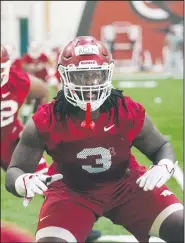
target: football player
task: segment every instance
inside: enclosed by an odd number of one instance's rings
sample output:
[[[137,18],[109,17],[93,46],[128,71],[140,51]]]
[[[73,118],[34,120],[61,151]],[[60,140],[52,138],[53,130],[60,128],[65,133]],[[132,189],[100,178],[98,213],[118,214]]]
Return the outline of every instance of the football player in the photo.
[[[19,143],[15,150],[6,175],[6,189],[17,197],[25,197],[30,200],[37,194],[44,194],[46,198],[41,208],[36,235],[36,242],[84,242],[96,221],[99,217],[104,216],[111,220],[114,224],[122,225],[137,238],[139,242],[148,242],[150,236],[159,237],[167,242],[183,242],[183,205],[175,195],[171,192],[165,184],[174,173],[176,162],[174,153],[170,144],[154,125],[141,104],[134,101],[120,91],[112,88],[112,76],[114,64],[110,54],[101,42],[90,36],[82,36],[74,39],[65,47],[58,60],[58,69],[64,83],[62,89],[51,103],[41,106],[26,125]],[[55,176],[33,175],[35,167],[45,150],[53,159],[52,169]],[[133,145],[151,160],[152,164],[148,170],[137,162],[131,151]]]
[[[1,44],[1,167],[6,171],[10,163],[11,157],[14,150],[20,138],[23,128],[22,124],[18,117],[18,113],[21,107],[24,102],[26,97],[35,98],[40,99],[44,105],[48,100],[48,91],[47,86],[38,79],[32,76],[28,76],[24,71],[18,68],[11,66],[11,61],[8,53],[5,47]],[[47,165],[44,157],[42,157],[36,169],[36,172],[45,173],[47,172]]]
[[[9,83],[7,83],[7,87],[2,89],[2,91],[9,89],[10,83],[12,79],[12,75],[18,70],[19,74],[15,76],[16,80],[14,80],[15,84],[13,85],[15,89],[14,93],[10,94],[3,100],[4,94],[1,93],[1,120],[2,118],[1,125],[1,138],[3,142],[1,144],[1,165],[4,170],[6,170],[10,162],[11,157],[14,149],[17,144],[19,139],[18,134],[21,134],[23,126],[19,120],[14,119],[14,125],[13,122],[11,128],[16,127],[15,134],[13,133],[10,135],[14,137],[12,141],[9,137],[8,133],[3,125],[5,120],[4,114],[7,114],[7,118],[9,118],[6,110],[10,107],[11,110],[11,102],[15,102],[14,97],[15,93],[20,89],[18,96],[22,97],[22,102],[20,103],[20,107],[24,101],[26,97],[31,99],[36,98],[40,98],[40,95],[45,92],[47,94],[45,85],[41,83],[40,79],[34,78],[36,77],[30,76],[32,77],[31,81],[28,80],[27,76],[24,71],[19,71],[23,67],[18,65],[21,62],[14,62],[13,65],[11,63],[11,71],[8,73],[10,66],[10,59],[6,52],[6,50],[2,45],[1,50],[1,62],[5,61],[5,65],[3,62],[1,65],[2,67],[5,66],[7,67],[7,76],[4,77],[4,79],[9,77]],[[36,171],[37,172],[47,173],[47,167],[45,159],[44,160],[44,156],[40,161],[39,165],[37,166]],[[87,239],[89,243],[90,242],[96,239],[102,235],[98,230],[93,230],[89,235]],[[22,114],[27,116],[31,113],[30,106],[23,104]],[[59,82],[59,74],[60,73],[56,72],[51,79],[53,78],[57,79],[58,84]],[[28,95],[25,94],[28,92],[29,86],[29,81],[31,84],[31,88]],[[25,81],[25,84],[18,83],[19,79],[20,81]],[[9,63],[6,66],[6,57]],[[9,131],[12,129],[8,127]],[[21,74],[22,78],[19,77]],[[6,69],[1,69],[4,71]],[[44,103],[48,100],[46,99]],[[17,112],[16,114],[15,118],[17,116]],[[2,75],[4,75],[3,71]],[[25,90],[24,92],[21,90]]]
[[[22,66],[25,71],[45,81],[45,79],[47,75],[47,69],[48,69],[50,65],[50,61],[46,54],[45,54],[41,52],[42,48],[41,44],[40,44],[36,42],[31,42],[31,43],[28,49],[28,53],[25,54],[22,59]]]
[[[48,70],[51,65],[50,60],[46,54],[42,52],[43,48],[42,47],[42,43],[34,41],[32,41],[29,46],[28,49],[28,53],[25,54],[22,58],[21,62],[23,70],[36,77],[40,79],[44,82],[47,82]],[[33,112],[35,112],[38,106],[40,105],[39,100],[35,100],[34,103],[29,99],[27,99],[24,106],[22,111],[23,119],[23,123],[25,124],[33,108]]]

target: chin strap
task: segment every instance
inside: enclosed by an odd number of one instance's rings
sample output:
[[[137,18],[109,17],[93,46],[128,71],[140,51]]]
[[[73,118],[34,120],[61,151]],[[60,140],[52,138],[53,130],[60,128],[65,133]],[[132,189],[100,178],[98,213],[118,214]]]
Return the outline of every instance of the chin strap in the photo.
[[[95,125],[95,124],[91,119],[91,104],[89,103],[87,103],[86,110],[86,120],[81,123],[81,127],[89,128],[94,129]]]

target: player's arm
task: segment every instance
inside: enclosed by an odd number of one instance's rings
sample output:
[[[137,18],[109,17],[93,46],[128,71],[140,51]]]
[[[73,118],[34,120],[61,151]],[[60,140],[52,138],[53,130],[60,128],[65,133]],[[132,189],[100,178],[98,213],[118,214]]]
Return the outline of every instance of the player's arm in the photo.
[[[56,174],[52,176],[49,176],[37,173],[38,174],[33,173],[42,156],[45,149],[45,144],[38,132],[32,119],[26,125],[24,129],[21,137],[19,142],[14,151],[10,164],[6,173],[6,179],[5,186],[8,191],[16,196],[21,197],[31,198],[38,194],[43,194],[43,192],[47,190],[47,186],[53,182],[61,179],[64,177],[60,174]]]
[[[146,115],[143,127],[141,131],[135,139],[134,138],[133,144],[136,148],[149,158],[153,163],[154,164],[158,164],[159,161],[163,159],[168,159],[174,162],[175,164],[175,156],[174,151],[171,145],[163,134],[160,133],[160,132],[152,122],[149,116],[147,115]]]
[[[12,157],[11,162],[6,173],[6,189],[10,192],[17,196],[20,196],[17,192],[15,188],[15,182],[17,178],[25,173],[34,173],[35,169],[41,158],[44,152],[44,143],[38,133],[34,123],[33,120],[31,120],[26,124],[19,142],[15,149],[13,154]]]
[[[28,97],[32,99],[35,99],[40,101],[39,104],[43,104],[48,103],[49,99],[49,92],[47,84],[43,82],[43,81],[36,77],[32,75],[29,75],[30,81],[30,90],[28,94]]]
[[[145,191],[152,190],[156,187],[160,188],[163,185],[168,181],[173,174],[175,169],[175,156],[174,151],[171,145],[165,137],[166,136],[162,135],[152,122],[150,118],[146,115],[143,127],[141,131],[138,135],[133,142],[133,145],[153,162],[153,164],[146,173],[137,179],[136,183]]]

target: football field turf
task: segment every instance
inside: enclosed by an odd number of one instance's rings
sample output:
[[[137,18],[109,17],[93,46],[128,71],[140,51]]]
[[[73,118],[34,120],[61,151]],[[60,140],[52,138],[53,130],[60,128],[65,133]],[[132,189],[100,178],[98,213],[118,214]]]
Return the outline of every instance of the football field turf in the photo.
[[[131,96],[134,100],[143,104],[147,112],[151,117],[153,121],[163,134],[169,137],[170,141],[172,144],[176,154],[176,158],[179,162],[180,169],[183,169],[183,80],[175,80],[169,79],[159,80],[151,79],[155,81],[157,86],[153,87],[129,88],[124,88],[124,94]],[[36,228],[38,215],[43,199],[39,196],[34,198],[27,208],[23,208],[23,200],[15,197],[6,191],[4,186],[5,176],[4,172],[1,170],[1,216],[2,220],[13,222],[24,229],[28,230],[34,234]],[[119,235],[128,234],[128,232],[121,227],[113,225],[110,221],[101,217],[95,225],[95,228],[101,230],[103,235]],[[179,185],[173,177],[167,184],[180,200],[183,200],[183,192]],[[148,167],[150,164],[149,160],[143,155],[135,149],[132,149],[139,163],[146,165]],[[117,87],[119,81],[115,81],[113,86]],[[50,161],[49,155],[47,156],[49,163]],[[140,210],[144,210],[144,208]]]

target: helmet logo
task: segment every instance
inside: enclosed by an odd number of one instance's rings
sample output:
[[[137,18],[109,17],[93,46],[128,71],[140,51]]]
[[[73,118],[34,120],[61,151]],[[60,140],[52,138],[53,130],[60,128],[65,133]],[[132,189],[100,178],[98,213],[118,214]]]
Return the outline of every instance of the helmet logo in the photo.
[[[96,61],[81,61],[80,64],[84,65],[88,64],[86,65],[91,64],[96,64]]]
[[[95,55],[93,54],[99,55],[99,50],[97,46],[93,45],[83,45],[81,46],[75,47],[75,54],[76,56],[87,55]]]
[[[80,61],[79,66],[79,67],[83,67],[81,68],[86,67],[92,67],[97,66],[97,62],[94,60],[88,60],[86,61]]]

